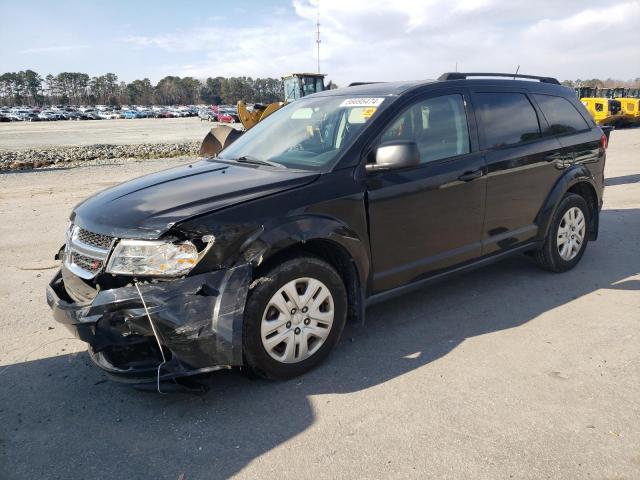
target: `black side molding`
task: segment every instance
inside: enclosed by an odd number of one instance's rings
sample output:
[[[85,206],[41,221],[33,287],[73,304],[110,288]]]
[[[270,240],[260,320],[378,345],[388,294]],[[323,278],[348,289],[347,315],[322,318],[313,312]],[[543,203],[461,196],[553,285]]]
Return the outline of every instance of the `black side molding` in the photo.
[[[543,83],[555,84],[560,85],[560,83],[556,78],[530,75],[507,73],[488,73],[476,72],[472,73],[454,72],[447,72],[438,77],[438,81],[457,80],[467,79],[469,77],[491,77],[510,78],[515,79],[519,78],[537,80]]]
[[[422,279],[388,290],[377,293],[372,295],[366,299],[366,307],[368,307],[389,299],[424,287],[441,279],[467,272],[484,266],[520,252],[524,252],[538,247],[539,243],[535,241],[529,241],[526,243],[506,251],[502,251],[470,262]]]

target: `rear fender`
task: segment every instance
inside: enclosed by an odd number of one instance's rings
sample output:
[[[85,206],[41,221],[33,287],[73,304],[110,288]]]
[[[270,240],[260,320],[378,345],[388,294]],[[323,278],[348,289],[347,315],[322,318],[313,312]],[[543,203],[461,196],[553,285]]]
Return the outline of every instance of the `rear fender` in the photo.
[[[583,165],[574,165],[566,170],[558,179],[552,188],[536,218],[535,222],[539,229],[538,241],[543,242],[547,235],[554,215],[560,202],[568,190],[580,183],[585,183],[589,185],[596,197],[596,204],[593,212],[591,225],[590,238],[593,239],[597,238],[600,200],[594,177],[587,167]]]

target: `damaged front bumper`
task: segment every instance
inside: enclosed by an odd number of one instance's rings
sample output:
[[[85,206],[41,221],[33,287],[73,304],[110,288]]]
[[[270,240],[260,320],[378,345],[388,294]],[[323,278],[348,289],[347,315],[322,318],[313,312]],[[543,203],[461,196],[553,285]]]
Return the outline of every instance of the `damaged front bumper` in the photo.
[[[173,280],[143,283],[133,284],[120,288],[98,291],[91,302],[85,304],[74,302],[65,289],[62,269],[58,272],[47,287],[47,301],[56,320],[64,325],[78,338],[89,344],[89,353],[94,363],[116,379],[136,383],[151,381],[160,381],[242,365],[242,322],[247,293],[251,279],[251,265],[243,265],[236,267]],[[156,329],[157,341],[146,311]]]

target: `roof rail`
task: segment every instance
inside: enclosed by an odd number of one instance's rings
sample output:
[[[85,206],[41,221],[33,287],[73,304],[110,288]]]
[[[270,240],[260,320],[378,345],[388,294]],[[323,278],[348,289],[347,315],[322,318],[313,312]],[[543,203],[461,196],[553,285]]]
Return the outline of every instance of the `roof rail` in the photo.
[[[530,75],[506,73],[474,73],[452,72],[448,72],[441,75],[438,79],[439,81],[456,80],[466,79],[469,77],[497,77],[510,78],[514,79],[519,78],[537,80],[543,83],[557,84],[560,85],[560,83],[556,78]]]
[[[384,83],[386,82],[353,82],[348,85],[348,87],[351,87],[364,85],[375,84]]]

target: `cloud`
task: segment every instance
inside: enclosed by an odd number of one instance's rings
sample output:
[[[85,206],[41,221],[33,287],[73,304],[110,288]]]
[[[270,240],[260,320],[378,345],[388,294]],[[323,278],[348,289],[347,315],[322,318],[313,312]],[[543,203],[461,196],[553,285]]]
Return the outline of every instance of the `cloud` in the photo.
[[[38,47],[25,49],[17,52],[21,54],[48,53],[58,53],[91,48],[90,45],[61,45],[63,46],[58,46]]]
[[[640,0],[538,0],[533,7],[530,0],[451,0],[445,3],[439,0],[322,0],[320,7],[322,70],[341,86],[352,81],[434,78],[445,71],[454,70],[457,61],[460,70],[477,71],[514,71],[518,64],[521,72],[569,78],[602,77],[632,78],[640,75],[640,42],[635,19],[640,18]],[[317,11],[317,0],[293,0],[291,12],[286,18],[270,16],[255,25],[243,26],[233,22],[220,23],[215,26],[185,31],[179,30],[160,35],[127,37],[125,41],[138,48],[155,48],[177,57],[188,55],[189,60],[180,59],[165,69],[178,68],[178,74],[202,77],[215,75],[278,76],[293,71],[315,70],[316,61],[315,26]]]

